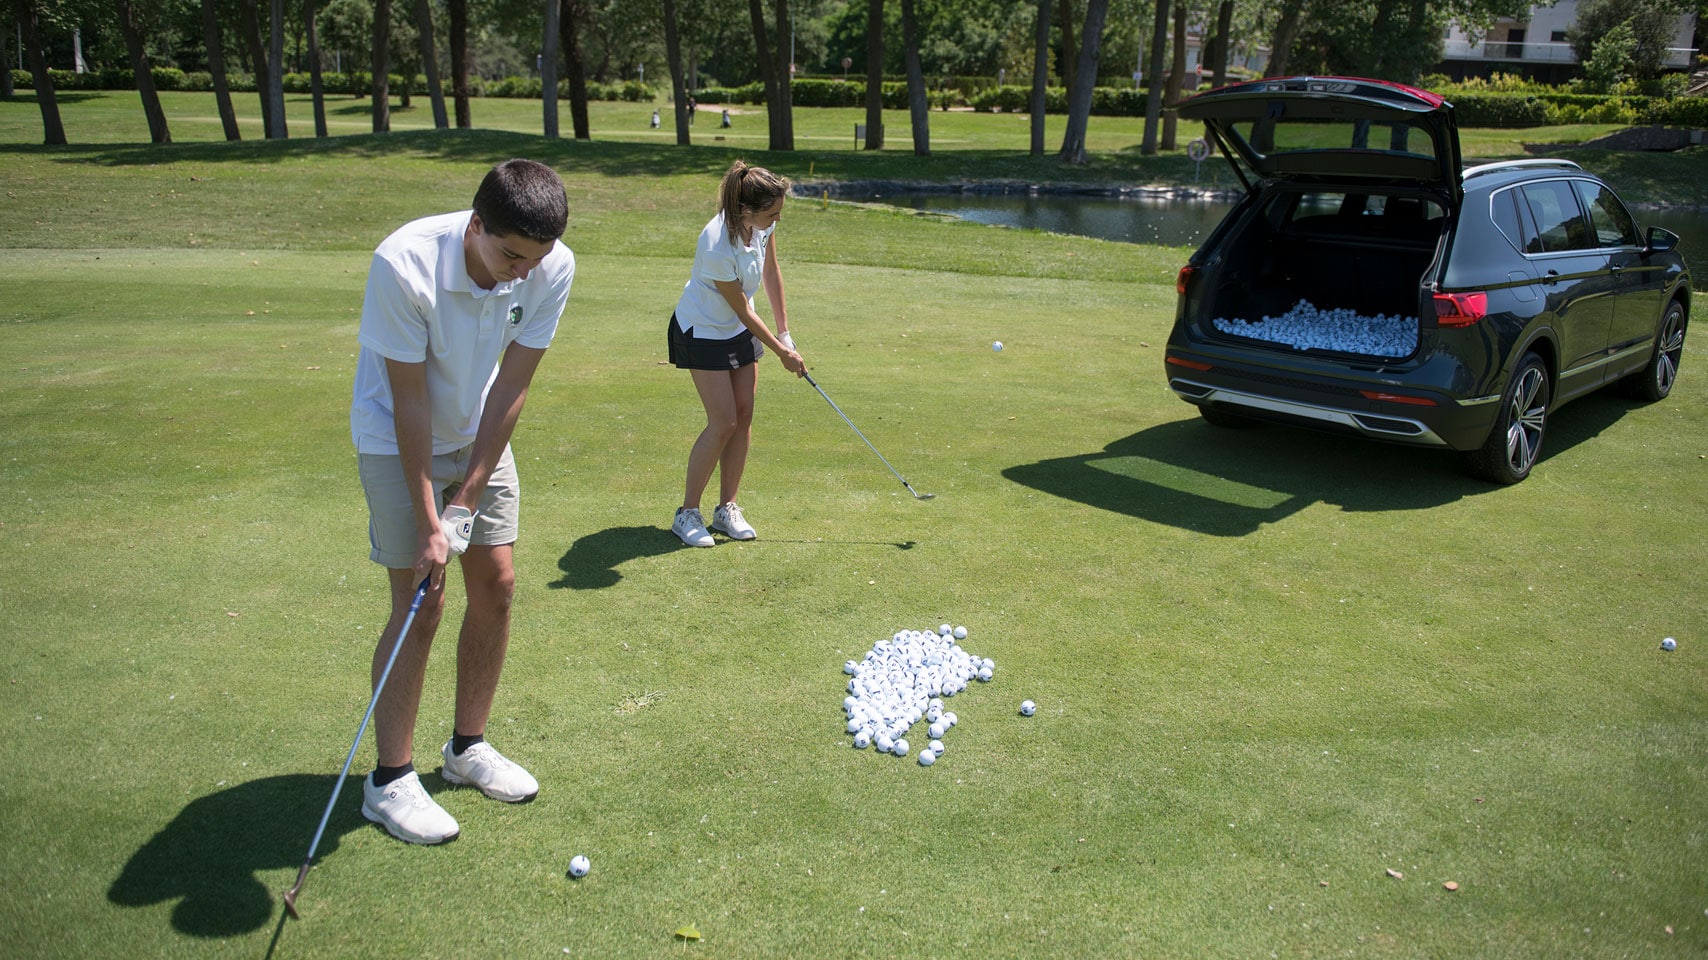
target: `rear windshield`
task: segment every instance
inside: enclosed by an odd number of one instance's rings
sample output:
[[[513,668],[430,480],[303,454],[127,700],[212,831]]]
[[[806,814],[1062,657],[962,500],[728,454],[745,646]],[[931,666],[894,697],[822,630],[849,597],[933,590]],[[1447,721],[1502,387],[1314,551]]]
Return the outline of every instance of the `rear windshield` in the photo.
[[[1307,160],[1314,165],[1341,155],[1350,158],[1363,157],[1427,163],[1432,170],[1436,160],[1436,145],[1422,118],[1377,121],[1288,115],[1235,121],[1225,128],[1245,150],[1258,157],[1284,161]]]

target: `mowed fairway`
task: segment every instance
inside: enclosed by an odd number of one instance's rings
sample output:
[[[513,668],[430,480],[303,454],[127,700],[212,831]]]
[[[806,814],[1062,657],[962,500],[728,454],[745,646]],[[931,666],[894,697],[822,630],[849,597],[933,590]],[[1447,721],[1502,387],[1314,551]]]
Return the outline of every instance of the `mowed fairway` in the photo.
[[[1708,387],[1690,347],[1673,397],[1652,407],[1601,394],[1562,409],[1532,479],[1500,489],[1462,477],[1452,456],[1272,429],[1217,431],[1165,389],[1161,362],[1183,250],[1118,245],[792,199],[778,235],[795,333],[818,381],[929,502],[915,501],[814,391],[766,359],[743,504],[761,539],[691,551],[667,532],[701,411],[685,375],[664,364],[663,330],[730,148],[558,142],[488,131],[246,145],[0,147],[0,476],[12,498],[0,521],[0,724],[13,735],[0,785],[0,955],[294,957],[1699,957],[1708,947],[1708,667],[1699,560],[1708,512]],[[423,780],[464,829],[447,847],[411,848],[362,820],[353,771],[291,923],[281,908],[368,698],[368,666],[385,608],[384,576],[370,561],[347,416],[361,295],[371,247],[405,218],[462,207],[490,162],[521,153],[553,162],[567,180],[579,269],[568,315],[536,381],[514,443],[525,495],[513,642],[489,737],[541,779],[539,799],[513,808],[441,782],[435,752],[449,731],[456,599],[430,668],[416,747]],[[849,747],[841,665],[899,629],[967,624],[967,649],[996,660],[996,676],[949,701],[962,720],[934,767]],[[810,158],[751,153],[793,177]],[[593,862],[586,879],[564,876],[574,854]]]

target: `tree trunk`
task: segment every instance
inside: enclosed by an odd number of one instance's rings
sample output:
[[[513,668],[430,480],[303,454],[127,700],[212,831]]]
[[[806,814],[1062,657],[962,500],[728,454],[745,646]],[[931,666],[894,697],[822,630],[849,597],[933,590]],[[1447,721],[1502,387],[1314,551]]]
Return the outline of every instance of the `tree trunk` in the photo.
[[[1034,71],[1030,103],[1030,152],[1032,156],[1043,156],[1045,148],[1045,126],[1049,64],[1050,0],[1038,0],[1035,39]]]
[[[1094,89],[1096,84],[1103,26],[1106,18],[1109,0],[1088,0],[1075,83],[1071,89],[1067,127],[1059,157],[1065,162],[1078,165],[1086,162],[1085,140]]]
[[[749,0],[750,17],[755,40],[756,55],[766,95],[768,128],[771,143],[775,143],[778,137],[777,112],[773,107],[778,101],[778,85],[776,73],[776,64],[771,55],[761,0]]]
[[[463,129],[472,127],[469,98],[468,81],[467,37],[468,19],[467,0],[447,0],[451,78],[456,128]]]
[[[266,48],[263,42],[256,0],[239,0],[240,24],[244,43],[251,62],[252,72],[260,102],[264,137],[271,137],[273,129],[272,105],[268,95],[268,87],[266,80],[268,73]]]
[[[901,0],[904,38],[904,46],[912,137],[915,156],[930,156],[929,133],[929,107],[919,51],[919,39],[914,4],[914,0]]]
[[[771,145],[772,150],[794,150],[793,118],[792,113],[792,84],[794,69],[792,58],[793,33],[788,7],[788,0],[775,0],[776,46],[778,88],[779,98],[770,109],[777,118],[776,135]]]
[[[436,129],[445,129],[449,127],[435,45],[429,0],[415,0],[415,14],[418,36],[418,45],[425,75]]]
[[[1157,131],[1162,104],[1164,60],[1167,44],[1169,25],[1169,0],[1156,0],[1148,68],[1149,86],[1147,94],[1146,118],[1141,151],[1142,155],[1152,156],[1157,153]]]
[[[370,61],[372,109],[372,132],[377,133],[389,132],[389,32],[391,0],[374,0],[374,35]]]
[[[545,21],[541,65],[542,98],[544,137],[559,138],[559,114],[557,88],[557,63],[559,51],[561,19],[561,0],[545,0]]]
[[[11,65],[12,61],[7,55],[12,33],[9,29],[4,36],[0,36],[0,99],[9,100],[13,99],[15,95],[15,88]],[[6,25],[0,24],[0,30]]]
[[[266,97],[270,107],[267,137],[271,139],[284,139],[288,137],[283,93],[284,55],[284,0],[272,0],[270,7],[270,48],[266,80]]]
[[[41,45],[37,13],[32,0],[15,0],[14,7],[22,35],[23,46],[32,76],[39,109],[42,117],[45,145],[66,145],[67,141],[60,115],[48,65]]]
[[[1058,11],[1062,36],[1062,53],[1060,70],[1065,88],[1071,90],[1075,84],[1078,59],[1078,53],[1074,33],[1073,0],[1062,0]]]
[[[1184,81],[1186,54],[1186,3],[1182,0],[1174,5],[1173,46],[1171,68],[1166,89],[1162,150],[1174,150],[1177,146],[1177,115],[1173,108],[1180,98]]]
[[[208,64],[225,138],[229,141],[239,141],[241,137],[230,95],[224,60],[222,34],[214,9],[214,0],[201,0],[204,40],[206,46]]]
[[[1227,82],[1227,71],[1231,46],[1230,39],[1232,18],[1234,11],[1234,0],[1221,0],[1218,12],[1215,53],[1212,68],[1212,82],[1214,87],[1224,86]]]
[[[567,70],[574,140],[591,140],[585,63],[580,40],[580,29],[587,16],[581,0],[563,0],[560,6],[560,38]]]
[[[304,15],[311,82],[311,95],[316,138],[328,138],[324,96],[324,86],[321,68],[321,52],[318,40],[315,0],[303,0]]]
[[[166,144],[171,142],[167,122],[152,75],[151,65],[147,56],[142,34],[136,22],[131,0],[118,0],[117,9],[121,29],[135,76],[137,89],[140,95],[150,133],[151,141],[156,144]]]
[[[883,58],[884,54],[883,17],[884,0],[868,0],[866,119],[866,131],[865,150],[879,150],[883,148],[884,138],[882,113],[883,103]]]
[[[1304,22],[1306,0],[1282,0],[1281,15],[1277,21],[1271,37],[1271,55],[1264,74],[1267,78],[1286,75],[1292,47]]]
[[[676,6],[674,0],[662,0],[667,62],[671,76],[674,121],[676,129],[676,143],[681,146],[691,146],[690,131],[688,121],[685,80],[682,65],[680,37],[678,30]]]

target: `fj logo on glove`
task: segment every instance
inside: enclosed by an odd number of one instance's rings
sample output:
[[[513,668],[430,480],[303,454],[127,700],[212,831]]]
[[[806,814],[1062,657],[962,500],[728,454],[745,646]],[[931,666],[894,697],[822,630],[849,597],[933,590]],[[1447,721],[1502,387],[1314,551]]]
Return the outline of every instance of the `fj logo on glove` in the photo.
[[[521,305],[517,304],[512,306],[509,313],[509,321],[510,325],[514,326],[519,324],[523,317],[523,309]]]

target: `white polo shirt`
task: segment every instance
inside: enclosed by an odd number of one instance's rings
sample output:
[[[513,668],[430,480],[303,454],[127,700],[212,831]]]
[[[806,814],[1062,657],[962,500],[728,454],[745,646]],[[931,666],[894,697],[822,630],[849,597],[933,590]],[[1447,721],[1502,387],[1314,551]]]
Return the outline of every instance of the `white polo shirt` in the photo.
[[[350,419],[353,440],[359,453],[397,455],[393,400],[385,359],[425,364],[435,456],[461,449],[474,441],[487,395],[505,350],[512,342],[540,350],[550,345],[566,305],[574,273],[574,255],[560,240],[525,280],[512,280],[483,291],[470,280],[462,243],[473,212],[467,210],[413,221],[394,232],[376,249],[367,282],[358,337],[359,345]]]
[[[706,339],[726,339],[739,335],[746,327],[715,286],[715,281],[739,281],[749,303],[762,288],[764,264],[768,253],[768,241],[776,226],[754,231],[751,242],[745,245],[738,239],[732,241],[726,228],[724,216],[720,213],[712,218],[699,235],[692,272],[675,309],[678,324],[687,334]]]

